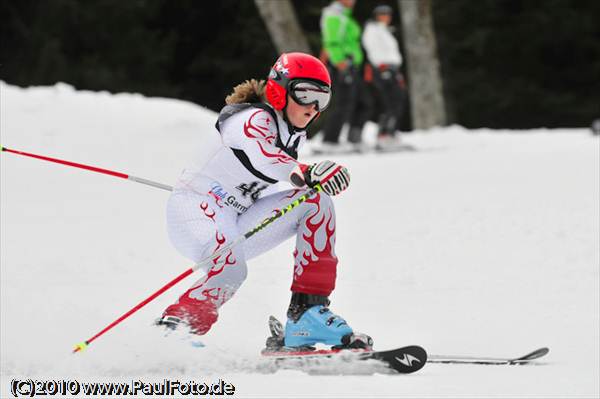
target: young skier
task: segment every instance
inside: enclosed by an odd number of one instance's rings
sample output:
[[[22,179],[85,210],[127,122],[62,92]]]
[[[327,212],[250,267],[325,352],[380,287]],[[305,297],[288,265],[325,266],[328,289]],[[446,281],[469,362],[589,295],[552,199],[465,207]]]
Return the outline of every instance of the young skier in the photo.
[[[170,196],[167,207],[168,232],[173,245],[185,256],[196,262],[213,253],[302,195],[310,188],[320,184],[323,190],[244,243],[229,250],[204,268],[205,275],[165,310],[158,324],[173,328],[181,324],[187,325],[194,334],[206,334],[218,318],[218,309],[233,296],[247,276],[247,261],[275,247],[292,236],[296,237],[294,271],[283,344],[291,349],[320,343],[339,347],[370,348],[373,342],[365,334],[355,334],[347,323],[328,309],[329,296],[335,287],[336,271],[338,260],[335,254],[335,212],[331,197],[345,190],[351,181],[348,169],[334,162],[324,161],[309,165],[297,161],[298,150],[306,140],[306,129],[328,105],[331,97],[331,80],[326,67],[315,57],[302,53],[288,53],[281,55],[273,66],[266,81],[250,80],[237,86],[226,99],[227,104],[219,114],[216,128],[221,136],[221,145],[202,168],[185,170]],[[282,191],[276,186],[277,182],[287,182],[298,188]]]

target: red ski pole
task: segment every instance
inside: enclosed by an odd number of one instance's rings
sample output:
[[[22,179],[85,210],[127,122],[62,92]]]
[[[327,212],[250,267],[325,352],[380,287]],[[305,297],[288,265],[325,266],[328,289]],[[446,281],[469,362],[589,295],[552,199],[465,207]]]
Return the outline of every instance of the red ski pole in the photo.
[[[95,340],[140,309],[183,279],[191,274],[205,264],[217,259],[227,251],[237,245],[243,242],[281,217],[298,206],[316,193],[322,191],[321,185],[317,185],[276,213],[276,214],[266,219],[252,229],[237,238],[228,245],[215,252],[211,255],[203,259],[187,270],[165,285],[134,307],[89,339],[76,345],[72,352],[76,353],[84,350]]]
[[[141,178],[110,170],[92,166],[73,162],[25,152],[16,150],[9,149],[5,147],[1,147],[1,151],[3,151],[29,157],[65,165],[87,170],[108,175],[125,179],[139,183],[144,184],[166,190],[172,191],[172,187],[161,183]]]

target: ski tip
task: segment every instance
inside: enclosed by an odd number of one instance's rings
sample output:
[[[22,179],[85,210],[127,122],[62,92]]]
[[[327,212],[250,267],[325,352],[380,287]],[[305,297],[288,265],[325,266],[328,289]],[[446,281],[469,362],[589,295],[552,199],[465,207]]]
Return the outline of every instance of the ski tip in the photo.
[[[549,353],[550,351],[551,350],[547,347],[545,347],[538,349],[536,352],[541,356],[543,356]]]
[[[502,358],[498,358],[478,356],[460,356],[438,355],[433,355],[429,356],[429,362],[434,363],[470,364],[499,365],[523,365],[538,359],[546,355],[550,351],[548,347],[542,347],[526,354],[520,357],[510,358],[506,357]]]
[[[527,361],[539,358],[544,356],[550,352],[548,351],[550,351],[548,347],[542,347],[523,356],[519,358],[515,359],[515,361]]]

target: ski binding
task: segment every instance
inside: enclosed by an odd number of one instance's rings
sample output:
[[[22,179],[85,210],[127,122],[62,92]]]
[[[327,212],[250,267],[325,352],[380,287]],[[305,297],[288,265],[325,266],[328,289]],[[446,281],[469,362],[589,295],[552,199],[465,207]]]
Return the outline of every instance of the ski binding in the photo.
[[[341,359],[348,362],[360,360],[375,360],[381,362],[390,369],[403,374],[413,373],[424,367],[427,362],[427,353],[422,347],[413,345],[384,351],[380,351],[363,349],[347,349],[335,347],[328,349],[319,349],[309,346],[298,348],[290,348],[284,346],[283,332],[284,330],[283,325],[272,315],[269,319],[269,325],[271,336],[267,340],[267,347],[262,351],[262,355],[278,362],[300,362],[304,364],[318,363],[332,359]]]

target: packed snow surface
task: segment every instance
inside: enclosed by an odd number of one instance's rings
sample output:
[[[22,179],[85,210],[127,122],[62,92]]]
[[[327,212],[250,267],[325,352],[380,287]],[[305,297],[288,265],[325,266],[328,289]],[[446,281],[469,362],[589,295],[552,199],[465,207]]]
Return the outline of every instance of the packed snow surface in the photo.
[[[81,354],[71,354],[72,345],[87,339],[192,265],[169,244],[165,224],[166,191],[125,180],[3,152],[1,156],[1,397],[8,397],[12,378],[77,379],[84,381],[160,381],[165,377],[211,383],[220,378],[236,386],[235,397],[516,397],[599,397],[599,140],[584,129],[510,131],[470,130],[454,126],[407,134],[404,140],[417,148],[415,152],[334,156],[334,160],[347,165],[352,175],[351,188],[335,199],[337,215],[337,253],[340,259],[336,289],[331,298],[333,311],[345,317],[353,328],[371,334],[379,350],[418,343],[432,354],[519,356],[544,345],[552,349],[546,357],[530,366],[429,365],[414,375],[389,375],[365,366],[363,373],[341,364],[315,371],[277,370],[258,355],[266,340],[268,315],[285,318],[292,272],[293,239],[249,263],[249,277],[235,297],[222,308],[219,322],[202,340],[206,347],[197,349],[180,336],[165,337],[152,323],[195,279],[188,278],[103,336]],[[1,144],[9,148],[97,166],[172,185],[182,169],[219,138],[213,129],[216,113],[190,103],[131,94],[79,91],[65,84],[23,89],[0,83]],[[376,125],[367,125],[364,139],[373,143]],[[302,156],[308,163],[317,160],[307,149]]]

